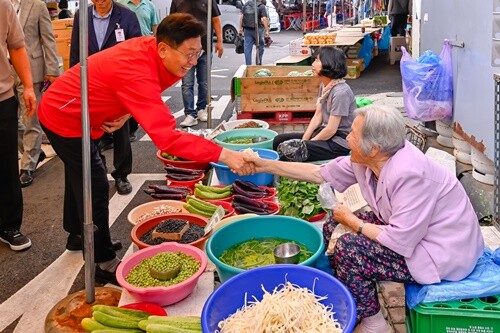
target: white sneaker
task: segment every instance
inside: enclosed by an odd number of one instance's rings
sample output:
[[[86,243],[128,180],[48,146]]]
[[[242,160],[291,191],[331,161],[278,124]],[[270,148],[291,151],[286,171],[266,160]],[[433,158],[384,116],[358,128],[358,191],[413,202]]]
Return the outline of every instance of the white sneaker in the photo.
[[[208,111],[207,113],[206,109],[202,109],[198,111],[198,117],[197,117],[199,121],[206,122],[208,118]]]
[[[187,115],[183,121],[179,124],[182,127],[189,127],[194,126],[198,124],[198,120],[192,116],[191,115]]]

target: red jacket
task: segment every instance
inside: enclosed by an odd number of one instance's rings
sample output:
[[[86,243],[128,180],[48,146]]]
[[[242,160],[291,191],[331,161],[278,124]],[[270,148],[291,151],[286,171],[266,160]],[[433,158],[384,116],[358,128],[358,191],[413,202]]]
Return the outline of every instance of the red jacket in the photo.
[[[161,93],[182,78],[173,75],[165,69],[158,55],[155,37],[145,36],[127,40],[113,47],[97,53],[88,58],[88,91],[89,101],[90,135],[92,139],[99,139],[104,133],[100,128],[105,121],[111,121],[130,113],[144,129],[158,148],[170,154],[190,160],[203,162],[208,161],[218,161],[222,148],[214,143],[202,138],[176,130],[176,122],[169,109],[161,99]],[[43,95],[38,110],[38,116],[42,124],[51,131],[63,137],[77,138],[82,136],[81,121],[80,78],[80,66],[78,63],[59,77]]]

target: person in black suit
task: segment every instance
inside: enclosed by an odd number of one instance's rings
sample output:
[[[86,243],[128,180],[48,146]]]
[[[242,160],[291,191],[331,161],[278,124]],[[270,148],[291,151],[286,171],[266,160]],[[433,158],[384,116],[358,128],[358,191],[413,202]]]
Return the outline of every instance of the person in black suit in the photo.
[[[92,0],[93,4],[88,6],[88,30],[89,34],[88,43],[88,56],[111,47],[127,39],[142,36],[139,23],[136,14],[124,6],[111,0],[98,1]],[[111,174],[115,181],[115,185],[118,193],[123,195],[128,194],[132,191],[132,186],[126,177],[131,173],[132,165],[132,156],[131,145],[129,139],[129,127],[127,122],[123,127],[113,133],[111,137],[114,151],[113,158],[113,165],[115,169]],[[79,53],[79,11],[75,13],[74,23],[72,32],[70,54],[70,68],[80,62]],[[69,233],[68,241],[66,247],[69,250],[78,250],[82,249],[80,224],[76,223],[73,225],[64,225],[65,230]],[[117,241],[113,243],[117,249],[121,248],[121,244]],[[103,164],[106,165],[105,158],[101,153]],[[91,80],[94,78],[90,77],[87,79]]]

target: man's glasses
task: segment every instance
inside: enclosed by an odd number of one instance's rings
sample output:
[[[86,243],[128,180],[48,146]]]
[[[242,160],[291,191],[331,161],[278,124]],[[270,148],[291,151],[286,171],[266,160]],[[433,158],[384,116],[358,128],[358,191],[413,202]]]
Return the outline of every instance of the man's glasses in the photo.
[[[204,51],[203,49],[199,51],[195,51],[187,54],[178,50],[177,48],[171,47],[175,50],[186,57],[187,61],[191,61],[191,60],[200,58],[203,55]]]

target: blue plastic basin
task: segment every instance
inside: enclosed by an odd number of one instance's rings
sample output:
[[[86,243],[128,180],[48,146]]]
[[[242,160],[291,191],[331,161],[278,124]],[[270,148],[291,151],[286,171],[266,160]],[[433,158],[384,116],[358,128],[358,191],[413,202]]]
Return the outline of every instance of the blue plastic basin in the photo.
[[[259,128],[249,128],[247,129],[243,129],[229,130],[221,133],[214,138],[214,142],[221,146],[231,150],[239,150],[247,148],[259,148],[272,149],[273,138],[279,134],[274,131],[269,129]],[[242,144],[238,144],[223,142],[229,138],[251,138],[253,137],[264,137],[269,139],[267,140],[256,143]]]
[[[249,181],[259,186],[264,186],[268,185],[273,181],[274,177],[272,174],[264,173],[257,173],[253,175],[243,176],[233,173],[227,165],[223,163],[219,163],[211,162],[210,164],[213,166],[220,184],[223,185],[230,185],[237,179]],[[252,150],[258,153],[261,158],[273,160],[278,160],[279,156],[277,152],[269,149],[257,148],[252,148]]]
[[[236,275],[245,271],[245,270],[227,265],[218,259],[225,250],[235,245],[252,239],[273,238],[278,238],[296,241],[304,246],[314,254],[311,257],[298,265],[313,266],[318,258],[324,251],[324,246],[322,232],[315,225],[301,219],[285,216],[274,216],[257,216],[233,222],[222,227],[218,230],[208,239],[205,249],[209,258],[215,265],[221,281],[223,282]]]
[[[314,268],[298,265],[273,265],[253,269],[240,274],[226,281],[211,294],[204,305],[201,316],[202,332],[211,333],[218,329],[218,323],[226,318],[244,305],[245,295],[247,293],[247,299],[251,301],[253,295],[261,301],[263,294],[262,288],[270,292],[279,285],[288,281],[301,287],[306,287],[319,296],[328,296],[320,303],[333,306],[334,318],[338,320],[344,332],[349,333],[353,331],[356,320],[356,307],[352,296],[348,290],[341,282],[331,275]]]

